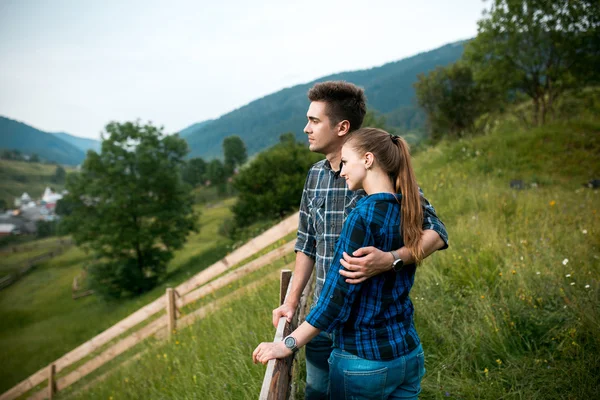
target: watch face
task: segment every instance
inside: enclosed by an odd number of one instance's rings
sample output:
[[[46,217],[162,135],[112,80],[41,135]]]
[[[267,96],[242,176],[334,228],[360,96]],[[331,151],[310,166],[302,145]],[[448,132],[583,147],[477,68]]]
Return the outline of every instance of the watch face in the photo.
[[[294,337],[288,336],[285,340],[284,342],[285,346],[291,349],[291,348],[295,347],[296,343],[296,341]]]
[[[400,271],[402,268],[404,264],[402,259],[398,259],[393,262],[393,269],[396,271]]]

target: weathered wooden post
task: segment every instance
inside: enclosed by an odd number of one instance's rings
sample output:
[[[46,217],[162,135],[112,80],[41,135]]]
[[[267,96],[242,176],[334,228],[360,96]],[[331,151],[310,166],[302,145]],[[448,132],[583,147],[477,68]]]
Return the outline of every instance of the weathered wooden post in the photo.
[[[270,360],[267,364],[267,368],[258,400],[286,400],[289,398],[291,378],[291,370],[294,356],[291,356],[285,359],[275,360]],[[275,335],[274,341],[280,341],[292,331],[296,326],[296,316],[294,316],[292,322],[288,323],[285,318],[280,318]],[[280,305],[284,303],[286,297],[290,290],[290,285],[292,274],[292,270],[282,270],[280,284]]]
[[[166,291],[167,306],[168,324],[168,334],[169,338],[171,338],[176,329],[176,311],[175,292],[173,288],[167,288]]]
[[[53,399],[56,392],[55,376],[56,372],[56,368],[54,364],[50,364],[48,368],[48,399],[51,400]]]
[[[280,289],[280,305],[283,305],[291,278],[292,276],[292,271],[287,269],[283,270],[281,270]]]

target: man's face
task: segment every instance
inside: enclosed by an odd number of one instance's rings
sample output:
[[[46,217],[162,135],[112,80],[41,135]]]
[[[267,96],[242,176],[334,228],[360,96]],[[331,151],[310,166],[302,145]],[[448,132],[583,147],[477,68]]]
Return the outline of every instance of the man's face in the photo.
[[[303,131],[308,135],[309,145],[309,149],[313,152],[324,154],[328,154],[339,151],[339,148],[342,143],[342,138],[338,134],[337,124],[331,126],[331,122],[326,113],[327,103],[320,101],[312,101],[306,114],[308,121]]]

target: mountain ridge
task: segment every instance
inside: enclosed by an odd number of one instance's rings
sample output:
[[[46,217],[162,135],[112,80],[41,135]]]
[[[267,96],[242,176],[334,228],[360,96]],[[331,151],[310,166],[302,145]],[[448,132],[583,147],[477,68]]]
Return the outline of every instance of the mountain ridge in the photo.
[[[293,132],[299,140],[303,140],[306,110],[308,106],[307,91],[317,82],[332,80],[346,80],[364,88],[367,96],[368,108],[385,117],[390,127],[404,132],[424,127],[424,116],[415,103],[413,85],[419,73],[426,73],[438,66],[444,66],[456,61],[462,56],[464,45],[468,40],[455,42],[399,60],[363,70],[341,72],[322,77],[307,83],[299,84],[259,98],[226,114],[195,130],[186,132],[185,138],[188,142],[191,157],[220,158],[223,138],[232,135],[239,135],[244,141],[248,149],[248,155],[252,155],[277,143],[280,135],[287,132]]]
[[[0,116],[0,149],[17,150],[30,155],[35,153],[43,159],[49,162],[55,162],[59,164],[72,165],[79,165],[85,158],[85,152],[81,149],[49,132],[45,132],[19,121]]]

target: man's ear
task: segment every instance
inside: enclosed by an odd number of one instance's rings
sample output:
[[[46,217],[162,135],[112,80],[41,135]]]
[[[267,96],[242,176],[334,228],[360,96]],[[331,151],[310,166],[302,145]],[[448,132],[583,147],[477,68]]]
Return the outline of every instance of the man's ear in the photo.
[[[341,137],[347,135],[345,134],[349,133],[350,127],[350,123],[348,120],[344,120],[339,123],[338,124],[338,130],[337,135]]]

